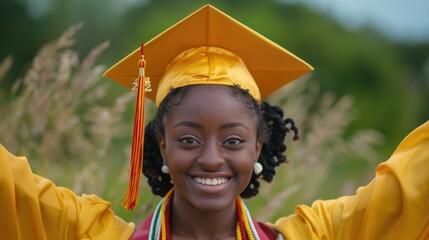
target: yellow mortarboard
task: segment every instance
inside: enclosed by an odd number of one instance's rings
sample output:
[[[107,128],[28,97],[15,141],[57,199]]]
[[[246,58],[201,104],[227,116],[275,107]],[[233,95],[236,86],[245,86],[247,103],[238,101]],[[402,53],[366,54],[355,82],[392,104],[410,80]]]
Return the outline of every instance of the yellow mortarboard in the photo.
[[[314,69],[311,66],[280,46],[210,5],[206,5],[177,23],[148,42],[144,46],[144,58],[147,62],[147,68],[143,70],[144,63],[143,56],[143,46],[134,51],[106,71],[103,75],[131,89],[137,78],[146,85],[141,84],[137,95],[136,115],[133,140],[133,150],[132,157],[131,176],[126,198],[123,204],[126,208],[131,209],[136,205],[141,171],[141,163],[142,141],[144,125],[144,104],[143,100],[145,96],[156,101],[157,106],[172,88],[180,87],[193,84],[212,84],[237,85],[247,90],[258,100],[265,98],[274,91],[308,72]],[[136,64],[139,63],[140,72]],[[151,91],[145,92],[144,88]]]

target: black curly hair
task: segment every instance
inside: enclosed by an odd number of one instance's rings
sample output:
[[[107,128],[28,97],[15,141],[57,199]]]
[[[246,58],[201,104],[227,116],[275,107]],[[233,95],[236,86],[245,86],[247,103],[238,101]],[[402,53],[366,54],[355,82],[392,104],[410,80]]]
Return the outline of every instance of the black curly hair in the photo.
[[[299,140],[298,129],[293,120],[289,118],[284,119],[283,110],[277,106],[272,106],[267,102],[257,103],[248,91],[242,89],[237,86],[224,86],[232,89],[234,96],[240,97],[254,114],[258,121],[257,138],[263,141],[261,152],[258,161],[263,167],[263,171],[257,175],[253,172],[250,182],[240,196],[244,198],[249,198],[258,194],[259,185],[259,177],[270,183],[275,174],[275,168],[281,164],[287,162],[285,154],[286,148],[285,140],[286,136],[290,131],[294,132],[294,140]],[[148,182],[152,189],[152,192],[156,195],[164,196],[173,186],[170,175],[161,172],[163,161],[158,143],[158,137],[164,136],[164,132],[163,119],[184,97],[193,86],[186,86],[179,88],[173,89],[161,103],[154,119],[145,127],[145,133],[143,165],[143,174],[148,178]]]

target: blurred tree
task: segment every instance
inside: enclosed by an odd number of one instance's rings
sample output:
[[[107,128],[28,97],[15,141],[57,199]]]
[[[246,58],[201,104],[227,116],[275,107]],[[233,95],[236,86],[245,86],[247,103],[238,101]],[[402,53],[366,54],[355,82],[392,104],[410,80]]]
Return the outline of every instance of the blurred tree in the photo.
[[[428,99],[428,62],[429,48],[427,43],[416,45],[409,43],[392,42],[369,26],[352,31],[345,28],[332,18],[296,2],[287,4],[273,0],[259,1],[255,0],[243,1],[234,1],[220,0],[215,3],[217,7],[311,63],[316,69],[312,75],[320,84],[322,91],[332,91],[339,96],[350,94],[354,96],[359,110],[357,118],[350,128],[350,132],[358,128],[375,128],[381,130],[386,136],[386,149],[391,150],[407,132],[428,118],[428,111],[424,104]],[[98,62],[109,65],[139,46],[142,41],[147,41],[188,14],[210,1],[169,1],[165,0],[149,1],[126,0],[122,1],[108,0],[62,0],[58,1],[46,0],[37,2],[33,0],[3,0],[0,4],[0,17],[2,24],[0,44],[4,47],[0,51],[0,60],[13,53],[15,61],[11,72],[3,83],[2,88],[9,88],[17,75],[23,72],[38,48],[46,41],[53,38],[69,26],[78,22],[83,22],[84,26],[78,37],[83,40],[78,43],[75,48],[77,52],[88,52],[91,47],[105,40],[111,40],[111,46]],[[119,87],[111,92],[125,91]]]

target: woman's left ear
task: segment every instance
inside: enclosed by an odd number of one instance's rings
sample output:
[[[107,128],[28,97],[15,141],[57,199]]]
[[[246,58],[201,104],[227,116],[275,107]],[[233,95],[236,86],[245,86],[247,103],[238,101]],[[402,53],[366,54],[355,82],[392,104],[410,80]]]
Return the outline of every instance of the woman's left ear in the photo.
[[[255,151],[256,149],[255,153],[256,153],[255,157],[255,161],[257,161],[258,160],[262,149],[263,141],[259,140],[258,140],[256,144],[256,147]]]

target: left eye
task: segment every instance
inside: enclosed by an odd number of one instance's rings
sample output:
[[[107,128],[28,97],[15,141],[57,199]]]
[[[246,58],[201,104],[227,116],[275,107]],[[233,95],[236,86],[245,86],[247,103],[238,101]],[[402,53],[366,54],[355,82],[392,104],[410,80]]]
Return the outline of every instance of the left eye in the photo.
[[[190,145],[197,145],[201,143],[194,138],[190,137],[183,137],[185,138],[180,138],[179,141],[185,144]]]
[[[228,145],[237,145],[244,142],[243,140],[236,138],[232,138],[225,140],[223,143],[223,144]]]

